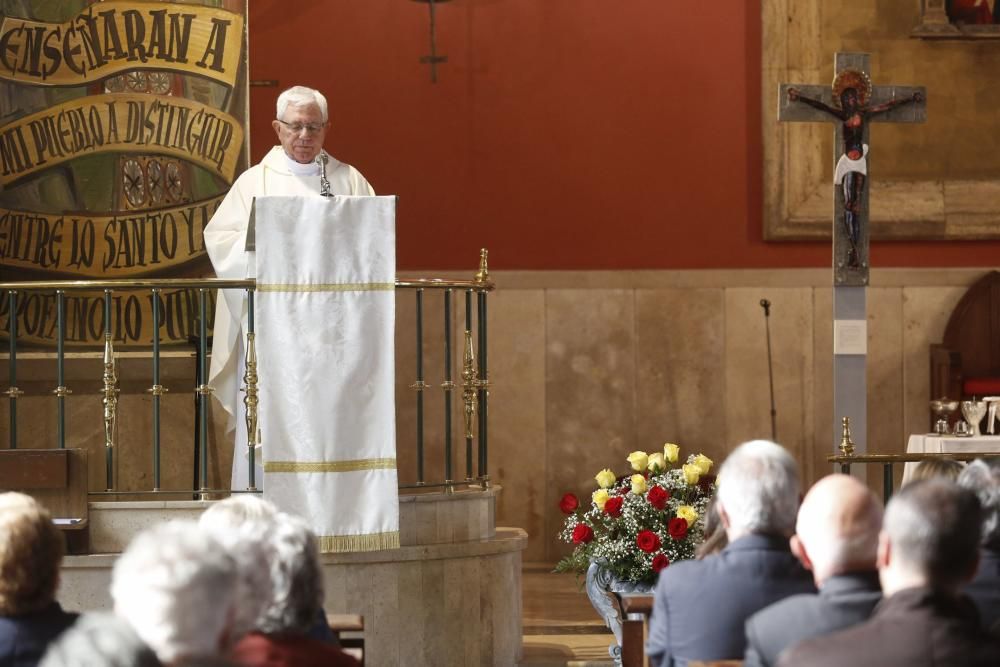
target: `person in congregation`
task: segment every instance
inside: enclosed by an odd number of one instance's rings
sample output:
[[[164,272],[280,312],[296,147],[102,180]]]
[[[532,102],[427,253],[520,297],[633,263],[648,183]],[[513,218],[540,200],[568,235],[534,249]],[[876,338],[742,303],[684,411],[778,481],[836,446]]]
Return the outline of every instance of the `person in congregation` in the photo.
[[[230,654],[231,660],[245,667],[359,667],[356,660],[336,646],[307,636],[321,608],[324,595],[324,585],[319,559],[317,540],[312,532],[301,518],[281,513],[276,521],[271,536],[274,557],[271,563],[272,593],[267,605],[257,622],[257,630],[245,636],[236,643]]]
[[[912,483],[920,480],[938,477],[951,481],[956,481],[964,466],[959,462],[952,459],[935,458],[920,461],[914,469],[907,483]]]
[[[138,636],[130,624],[124,619],[112,613],[104,612],[91,612],[85,614],[50,646],[39,667],[160,667],[160,663],[155,654]]]
[[[1000,666],[1000,640],[990,636],[983,628],[973,602],[958,592],[974,575],[977,565],[983,510],[975,494],[951,482],[934,479],[908,485],[890,500],[886,510],[877,553],[877,561],[884,598],[877,606],[870,620],[839,632],[806,640],[782,654],[778,664],[782,667],[972,667]]]
[[[833,474],[822,479],[809,490],[799,509],[795,534],[791,540],[792,552],[812,574],[819,595],[795,595],[775,603],[750,617],[746,624],[747,645],[743,667],[774,666],[783,650],[807,638],[826,634],[866,621],[882,597],[876,564],[876,549],[883,515],[881,503],[864,484],[849,475]]]
[[[237,566],[227,550],[193,521],[172,521],[149,528],[136,536],[116,562],[112,570],[111,593],[115,613],[130,623],[142,641],[152,649],[161,663],[168,666],[180,665],[185,661],[224,654],[231,644],[232,620],[236,616],[237,592]]]
[[[272,125],[280,145],[274,146],[260,162],[239,176],[204,230],[204,244],[218,278],[237,279],[256,277],[255,254],[246,250],[246,240],[252,204],[255,197],[265,195],[294,195],[319,196],[324,188],[334,195],[374,195],[373,188],[357,169],[330,156],[323,148],[329,121],[327,99],[319,91],[302,86],[294,86],[281,93],[277,99],[275,119]],[[243,456],[247,443],[245,428],[239,414],[243,409],[239,394],[239,383],[244,371],[243,333],[246,329],[247,307],[245,294],[240,290],[223,290],[217,300],[209,381],[215,389],[215,395],[228,414],[227,431],[236,431],[236,454],[233,465],[233,489],[247,488],[249,478],[247,458]],[[255,485],[262,486],[262,469],[255,472]]]
[[[720,469],[716,496],[719,515],[728,537],[728,545],[720,552],[703,559],[679,562],[662,571],[656,588],[646,651],[654,667],[676,665],[682,667],[692,660],[742,659],[745,651],[744,621],[752,614],[777,601],[791,595],[816,592],[812,578],[791,553],[788,540],[794,531],[800,491],[799,477],[796,463],[786,450],[773,442],[758,440],[742,444],[731,453]]]
[[[984,626],[1000,636],[1000,458],[992,458],[986,461],[979,459],[971,462],[963,471],[958,480],[959,485],[976,493],[983,507],[984,515],[979,564],[975,578],[963,589],[978,607]]]
[[[0,665],[7,667],[34,667],[40,660],[48,645],[77,620],[77,615],[64,611],[55,599],[59,581],[59,570],[65,549],[63,536],[53,524],[50,513],[31,497],[20,493],[10,492],[0,494]]]

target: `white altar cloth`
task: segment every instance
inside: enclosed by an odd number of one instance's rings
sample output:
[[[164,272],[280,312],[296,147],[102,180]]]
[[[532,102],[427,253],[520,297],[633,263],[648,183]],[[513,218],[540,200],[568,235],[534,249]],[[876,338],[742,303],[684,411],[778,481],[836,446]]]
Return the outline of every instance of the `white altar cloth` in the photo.
[[[1000,436],[959,437],[953,436],[941,436],[930,434],[914,434],[909,437],[906,452],[911,453],[953,453],[976,452],[995,452],[1000,456]],[[902,484],[906,484],[912,475],[917,463],[905,463]]]

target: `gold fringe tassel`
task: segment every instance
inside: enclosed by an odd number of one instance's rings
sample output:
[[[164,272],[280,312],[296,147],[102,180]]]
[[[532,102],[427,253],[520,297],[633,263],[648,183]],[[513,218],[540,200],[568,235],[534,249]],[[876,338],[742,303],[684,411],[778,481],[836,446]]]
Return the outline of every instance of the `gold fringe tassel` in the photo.
[[[399,531],[388,532],[359,535],[346,535],[318,536],[319,548],[321,553],[338,553],[376,551],[400,548]]]
[[[396,469],[396,458],[375,458],[367,459],[332,461],[267,461],[264,465],[264,471],[268,473],[329,473],[350,472],[366,470]]]

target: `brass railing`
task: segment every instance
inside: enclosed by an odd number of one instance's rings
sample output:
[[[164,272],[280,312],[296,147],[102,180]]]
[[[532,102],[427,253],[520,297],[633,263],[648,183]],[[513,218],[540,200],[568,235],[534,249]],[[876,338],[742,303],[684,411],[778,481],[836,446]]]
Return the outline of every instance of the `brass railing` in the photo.
[[[56,401],[56,447],[66,447],[66,399],[72,393],[65,380],[66,307],[65,295],[75,291],[103,291],[103,356],[101,386],[106,477],[105,491],[90,495],[120,495],[208,493],[226,493],[229,489],[208,489],[208,398],[213,389],[207,384],[208,304],[210,290],[239,289],[247,291],[248,315],[244,385],[248,444],[249,492],[256,492],[254,454],[258,436],[258,385],[254,309],[255,281],[200,278],[133,279],[0,282],[0,290],[7,293],[9,353],[9,386],[5,392],[10,404],[9,448],[18,448],[17,402],[24,393],[18,386],[18,296],[23,293],[54,293],[56,310],[56,387],[52,391]],[[400,484],[400,488],[442,487],[451,492],[456,484],[452,432],[452,398],[456,385],[453,378],[453,303],[456,293],[464,293],[465,311],[463,362],[461,373],[466,466],[463,483],[489,487],[490,481],[488,466],[488,418],[489,378],[487,359],[487,294],[495,288],[487,269],[487,251],[481,251],[479,269],[472,280],[415,279],[397,280],[395,289],[415,291],[416,319],[416,364],[414,388],[416,396],[416,482],[411,484]],[[114,470],[120,377],[112,327],[112,296],[116,291],[150,290],[153,322],[152,349],[152,383],[147,391],[152,397],[152,491],[117,490]],[[161,397],[169,390],[161,384],[160,292],[165,289],[198,290],[197,379],[194,391],[198,405],[196,429],[197,466],[199,471],[197,489],[162,489],[161,484]],[[444,395],[444,458],[441,470],[442,480],[428,480],[425,471],[424,422],[424,392],[431,387],[425,381],[423,347],[424,291],[443,293],[444,350],[443,382],[439,385]],[[473,343],[473,332],[477,340],[478,358]],[[474,444],[478,445],[474,470]],[[477,324],[473,331],[473,313]]]
[[[945,452],[941,453],[885,454],[843,455],[833,455],[828,457],[827,461],[839,465],[842,473],[851,474],[851,464],[867,464],[874,463],[883,465],[883,500],[887,503],[893,494],[894,484],[894,464],[899,463],[919,462],[932,459],[947,459],[961,461],[970,461],[980,458],[991,458],[996,457],[998,453],[978,452]]]

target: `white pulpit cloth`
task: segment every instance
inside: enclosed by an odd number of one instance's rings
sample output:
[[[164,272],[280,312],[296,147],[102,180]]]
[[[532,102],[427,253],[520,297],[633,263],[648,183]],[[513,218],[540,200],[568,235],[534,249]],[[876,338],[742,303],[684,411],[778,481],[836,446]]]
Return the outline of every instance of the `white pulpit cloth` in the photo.
[[[264,196],[256,199],[257,296],[255,309],[260,390],[259,406],[265,478],[264,495],[281,509],[304,517],[317,535],[322,552],[369,551],[399,547],[398,492],[395,441],[394,370],[395,264],[395,198],[339,196],[335,198]]]

